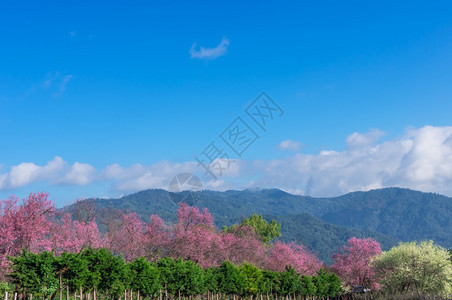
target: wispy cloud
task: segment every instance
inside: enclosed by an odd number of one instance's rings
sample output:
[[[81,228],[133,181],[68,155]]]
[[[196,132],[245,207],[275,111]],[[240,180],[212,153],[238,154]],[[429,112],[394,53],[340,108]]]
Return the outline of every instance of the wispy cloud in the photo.
[[[59,72],[60,71],[54,71],[56,72],[51,72],[47,74],[46,78],[42,83],[42,85],[43,89],[52,91],[52,95],[55,96],[61,96],[65,91],[69,82],[73,77],[73,75],[69,74],[64,75]]]
[[[282,150],[286,150],[293,151],[295,152],[300,150],[302,145],[300,142],[291,140],[283,140],[278,146],[279,149]]]
[[[199,50],[196,50],[196,43],[194,43],[190,49],[190,54],[192,59],[196,59],[211,60],[215,59],[226,54],[228,49],[227,49],[230,42],[229,41],[226,37],[223,37],[221,41],[216,47],[212,48],[205,48],[201,46]]]
[[[376,129],[366,133],[353,133],[347,139],[347,148],[341,151],[324,150],[316,154],[295,153],[282,159],[245,161],[236,159],[217,181],[213,181],[198,167],[197,162],[189,161],[181,163],[163,161],[147,166],[136,164],[125,168],[115,163],[99,171],[91,165],[77,162],[70,164],[58,156],[43,166],[28,162],[21,163],[8,169],[4,167],[4,173],[0,174],[0,190],[8,190],[29,185],[35,182],[46,182],[52,185],[76,185],[81,186],[96,182],[111,183],[111,190],[117,193],[129,193],[150,188],[167,188],[172,178],[179,173],[189,172],[197,174],[202,179],[205,188],[216,190],[275,187],[299,194],[318,196],[332,196],[354,191],[396,186],[431,192],[436,192],[452,196],[452,127],[441,127],[427,126],[420,128],[407,130],[403,136],[382,142],[377,141],[384,134]],[[287,149],[298,149],[298,143],[289,140],[281,147]]]

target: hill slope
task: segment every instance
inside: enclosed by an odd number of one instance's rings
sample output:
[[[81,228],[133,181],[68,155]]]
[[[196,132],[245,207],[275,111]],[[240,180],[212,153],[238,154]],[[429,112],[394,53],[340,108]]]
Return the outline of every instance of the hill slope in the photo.
[[[352,237],[365,238],[373,238],[379,242],[383,250],[388,250],[393,246],[398,244],[398,240],[380,233],[371,231],[362,231],[346,228],[339,225],[331,224],[305,213],[306,214],[278,216],[270,215],[265,215],[264,218],[268,221],[273,219],[277,221],[281,224],[281,241],[295,241],[304,245],[320,258],[324,262],[328,264],[332,264],[332,255],[337,251],[340,246],[344,245],[346,241]]]
[[[277,189],[233,191],[218,192],[212,191],[204,191],[194,199],[200,198],[194,204],[200,207],[207,207],[214,217],[217,226],[230,225],[254,213],[263,215],[282,216],[307,213],[328,223],[359,231],[379,233],[388,237],[401,241],[430,239],[447,248],[452,248],[452,198],[432,193],[426,193],[398,188],[387,188],[365,192],[356,192],[337,197],[325,198],[317,198],[293,195]],[[138,213],[147,221],[151,214],[157,214],[169,222],[174,221],[178,201],[186,196],[188,192],[184,192],[173,195],[173,202],[168,192],[163,190],[146,190],[117,199],[96,199],[95,203],[98,208],[110,206],[124,210],[128,210]],[[292,230],[285,233],[294,237],[304,228],[295,226],[296,222],[291,225]],[[319,237],[325,234],[319,232]]]

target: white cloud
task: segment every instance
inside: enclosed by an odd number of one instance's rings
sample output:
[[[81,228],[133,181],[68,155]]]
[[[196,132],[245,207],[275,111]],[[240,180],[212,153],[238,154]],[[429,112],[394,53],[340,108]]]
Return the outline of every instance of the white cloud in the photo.
[[[88,164],[83,164],[76,162],[74,164],[70,165],[60,157],[56,156],[53,160],[49,161],[46,165],[41,166],[28,162],[24,162],[12,167],[8,173],[0,174],[0,190],[12,189],[28,185],[35,182],[46,181],[46,180],[53,184],[82,185],[90,183],[95,179],[96,169]]]
[[[212,48],[205,48],[201,46],[199,50],[196,50],[196,43],[194,43],[190,49],[190,54],[192,59],[195,58],[197,59],[212,60],[224,55],[227,53],[227,49],[230,42],[229,41],[226,37],[223,37],[221,41],[216,47]]]
[[[384,132],[381,131],[376,129],[373,129],[367,133],[363,134],[356,132],[352,134],[348,137],[346,141],[347,145],[347,148],[357,148],[371,145],[375,143],[383,136],[384,136]]]
[[[71,165],[58,156],[43,166],[28,162],[21,163],[12,167],[5,173],[0,174],[0,190],[12,189],[33,183],[44,181],[54,185],[84,185],[94,182],[111,182],[114,192],[129,193],[150,188],[158,188],[167,189],[172,178],[178,174],[187,172],[196,174],[203,182],[204,188],[217,190],[276,187],[293,193],[316,196],[330,196],[343,194],[348,192],[394,186],[405,187],[423,191],[436,192],[452,196],[452,127],[442,127],[426,126],[421,128],[407,130],[403,136],[390,140],[378,142],[383,133],[376,130],[365,133],[353,133],[347,139],[347,146],[343,151],[324,150],[316,154],[308,154],[296,153],[282,159],[248,161],[242,160],[233,160],[217,181],[213,180],[197,162],[190,161],[182,163],[163,161],[147,166],[136,164],[125,168],[115,163],[98,172],[92,165],[76,162]]]
[[[300,142],[289,140],[285,140],[281,142],[278,147],[281,150],[286,150],[293,151],[295,152],[300,150],[302,145]]]
[[[258,180],[254,180],[254,186],[258,187],[273,186],[288,190],[301,189],[303,194],[317,196],[327,196],[338,195],[353,191],[395,186],[404,187],[425,191],[436,192],[452,196],[452,127],[440,127],[426,126],[422,128],[407,131],[405,135],[399,138],[379,143],[375,143],[383,134],[378,131],[372,131],[364,134],[354,133],[347,138],[347,148],[342,151],[322,151],[317,155],[296,154],[286,158],[263,163],[249,162],[256,173],[262,172]]]

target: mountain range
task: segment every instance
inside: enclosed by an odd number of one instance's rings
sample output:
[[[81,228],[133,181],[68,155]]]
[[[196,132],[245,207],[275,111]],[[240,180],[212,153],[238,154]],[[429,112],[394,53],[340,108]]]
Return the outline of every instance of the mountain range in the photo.
[[[452,248],[452,198],[433,193],[427,193],[399,188],[386,188],[363,192],[354,192],[336,197],[314,197],[295,195],[276,189],[247,190],[239,191],[231,190],[222,192],[214,191],[207,191],[171,193],[160,189],[147,190],[115,199],[88,199],[83,201],[93,201],[96,209],[110,207],[139,214],[147,222],[152,214],[159,214],[168,224],[175,221],[178,202],[183,201],[201,208],[206,207],[213,216],[217,227],[230,226],[253,214],[261,214],[268,220],[274,219],[282,225],[281,241],[296,241],[302,243],[326,263],[331,263],[331,255],[352,236],[364,238],[371,237],[379,241],[383,249],[388,249],[400,241],[425,240],[432,240],[443,247]],[[63,209],[71,210],[71,206]]]

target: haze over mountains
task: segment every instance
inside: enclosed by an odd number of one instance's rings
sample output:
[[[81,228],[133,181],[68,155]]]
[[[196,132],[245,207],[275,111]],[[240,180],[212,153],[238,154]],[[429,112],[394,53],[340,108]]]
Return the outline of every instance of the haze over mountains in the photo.
[[[253,214],[261,214],[268,220],[274,219],[282,224],[282,241],[294,240],[304,244],[321,259],[327,263],[331,262],[331,255],[352,236],[363,237],[372,237],[381,243],[383,248],[387,249],[400,241],[423,240],[433,240],[443,247],[452,248],[452,198],[432,193],[426,193],[400,188],[386,188],[364,192],[355,192],[336,197],[322,198],[294,195],[275,189],[232,191],[219,192],[215,191],[196,192],[192,198],[189,191],[174,194],[160,189],[146,190],[117,199],[88,199],[83,201],[94,201],[97,209],[111,206],[120,210],[135,212],[142,216],[143,220],[148,221],[151,214],[159,214],[168,224],[175,220],[177,203],[183,199],[191,205],[195,205],[201,208],[207,207],[214,218],[216,226],[220,228],[225,225],[229,226]]]

